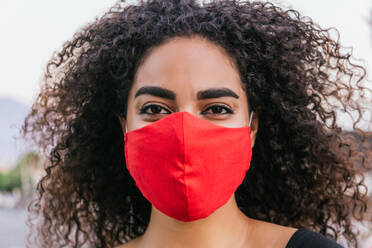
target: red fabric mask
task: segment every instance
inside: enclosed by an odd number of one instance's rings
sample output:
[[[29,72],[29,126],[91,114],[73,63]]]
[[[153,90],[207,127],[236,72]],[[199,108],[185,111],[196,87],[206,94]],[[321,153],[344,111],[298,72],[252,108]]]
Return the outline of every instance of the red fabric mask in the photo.
[[[194,116],[186,112],[177,112],[167,115],[159,120],[140,128],[125,133],[125,156],[127,167],[137,186],[145,198],[163,213],[178,220],[185,221],[192,221],[207,217],[227,202],[243,180],[249,168],[252,154],[250,132],[250,127],[233,128],[220,126]]]

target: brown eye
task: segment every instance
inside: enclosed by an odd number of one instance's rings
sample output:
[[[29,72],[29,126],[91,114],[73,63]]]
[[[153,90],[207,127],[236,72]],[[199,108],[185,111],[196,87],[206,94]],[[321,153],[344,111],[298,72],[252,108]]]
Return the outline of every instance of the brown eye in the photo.
[[[170,113],[169,111],[159,105],[155,104],[148,104],[144,106],[140,109],[140,114],[156,115],[157,114],[165,114]],[[166,110],[168,112],[164,113],[161,113],[162,110]],[[150,112],[146,111],[149,110]]]
[[[233,114],[234,112],[228,107],[224,105],[217,104],[207,108],[203,113],[207,111],[207,110],[211,110],[212,114],[211,112],[210,114],[218,115],[221,114],[219,115],[226,114]]]

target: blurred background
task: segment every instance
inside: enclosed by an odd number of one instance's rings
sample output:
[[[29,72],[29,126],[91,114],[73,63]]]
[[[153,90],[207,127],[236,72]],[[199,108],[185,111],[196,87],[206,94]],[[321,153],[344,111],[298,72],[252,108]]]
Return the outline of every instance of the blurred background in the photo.
[[[58,50],[65,41],[71,38],[76,31],[85,24],[93,21],[117,1],[111,0],[66,0],[62,1],[50,0],[0,0],[0,30],[1,34],[0,43],[0,247],[15,248],[25,247],[24,238],[27,231],[26,221],[27,217],[27,206],[31,199],[37,184],[43,173],[42,166],[44,159],[40,154],[37,147],[19,137],[19,130],[25,117],[38,93],[45,66],[54,51]],[[340,44],[353,50],[354,62],[365,66],[368,72],[367,77],[369,81],[372,62],[372,0],[330,0],[326,1],[320,0],[307,1],[303,0],[275,0],[270,1],[286,8],[293,8],[297,10],[303,15],[310,17],[324,28],[335,27],[340,33]],[[360,227],[362,234],[360,238],[362,242],[362,248],[372,248],[372,231]],[[372,152],[372,128],[366,124],[363,128],[369,132],[366,145],[361,147],[367,152]],[[346,117],[339,123],[345,131],[351,133],[350,119]],[[372,175],[366,175],[370,197],[372,190]],[[361,137],[354,134],[356,141]]]

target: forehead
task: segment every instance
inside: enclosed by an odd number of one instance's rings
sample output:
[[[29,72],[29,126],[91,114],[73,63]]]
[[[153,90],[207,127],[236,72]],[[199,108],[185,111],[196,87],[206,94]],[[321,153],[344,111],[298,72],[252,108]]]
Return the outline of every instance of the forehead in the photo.
[[[232,59],[222,47],[218,46],[203,38],[197,36],[192,38],[184,37],[177,37],[151,50],[137,70],[134,83],[133,88],[137,89],[143,86],[149,85],[164,86],[162,87],[172,88],[181,86],[195,89],[201,89],[213,87],[226,87],[233,88],[237,90],[242,86],[238,71]]]

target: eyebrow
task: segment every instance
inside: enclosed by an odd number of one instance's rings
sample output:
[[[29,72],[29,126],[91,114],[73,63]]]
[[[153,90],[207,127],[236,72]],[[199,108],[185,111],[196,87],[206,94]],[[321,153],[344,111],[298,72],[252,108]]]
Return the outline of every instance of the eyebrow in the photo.
[[[152,95],[158,97],[165,98],[171,100],[175,100],[176,96],[176,94],[172,91],[161,87],[153,86],[144,86],[139,89],[135,94],[135,98],[141,95],[146,95],[144,94]],[[200,100],[213,98],[226,97],[232,97],[238,99],[239,97],[235,92],[227,88],[210,88],[210,89],[199,91],[197,93],[197,99]]]

